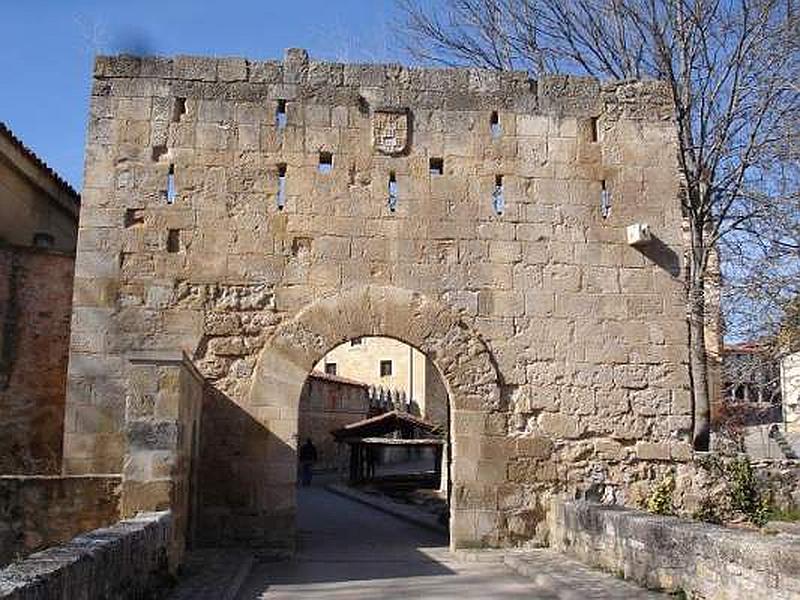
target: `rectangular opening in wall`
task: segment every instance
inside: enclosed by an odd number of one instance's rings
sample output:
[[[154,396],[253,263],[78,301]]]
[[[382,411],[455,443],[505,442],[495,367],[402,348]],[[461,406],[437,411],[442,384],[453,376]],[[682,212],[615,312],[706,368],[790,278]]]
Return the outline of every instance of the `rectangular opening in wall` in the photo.
[[[287,116],[286,109],[287,103],[285,99],[280,99],[277,101],[276,116],[276,127],[279,129],[285,129],[287,122]]]
[[[490,118],[490,128],[493,138],[497,138],[501,136],[502,131],[499,119],[498,111],[492,111]]]
[[[589,121],[589,128],[590,142],[594,143],[598,142],[599,136],[598,121],[598,117],[591,117]]]
[[[605,220],[610,216],[611,208],[611,198],[609,190],[607,189],[607,185],[606,180],[602,180],[601,183],[601,215]]]
[[[280,163],[277,165],[278,173],[278,182],[277,205],[278,210],[283,210],[286,205],[286,173],[287,167],[286,163]]]
[[[38,232],[34,233],[32,242],[34,247],[39,248],[43,248],[48,249],[54,247],[54,236],[48,233]]]
[[[127,228],[135,226],[144,224],[144,209],[128,208],[130,209],[126,209],[124,217],[124,226]]]
[[[325,373],[329,375],[337,375],[337,364],[334,362],[326,362],[324,366]]]
[[[166,199],[168,204],[173,204],[176,199],[175,174],[175,169],[174,164],[170,164],[167,177]]]
[[[177,97],[174,101],[173,108],[172,121],[177,123],[181,121],[182,116],[186,113],[186,98],[182,97]]]
[[[333,158],[332,153],[325,151],[319,151],[319,164],[318,169],[320,173],[328,174],[332,171],[333,165]]]
[[[391,171],[389,175],[388,188],[388,207],[391,212],[395,212],[397,207],[398,195],[398,190],[395,172]]]
[[[392,376],[392,360],[380,360],[380,377]]]
[[[168,150],[166,145],[157,145],[152,147],[152,160],[157,163],[166,153],[167,155]]]
[[[176,229],[169,229],[167,235],[167,240],[166,244],[168,253],[176,253],[180,251],[180,230]]]
[[[431,157],[429,163],[429,170],[430,174],[435,176],[439,176],[443,175],[444,171],[444,162],[443,158]]]
[[[503,175],[496,175],[494,189],[492,196],[492,204],[494,213],[499,216],[503,214],[505,209],[504,191],[503,180]]]

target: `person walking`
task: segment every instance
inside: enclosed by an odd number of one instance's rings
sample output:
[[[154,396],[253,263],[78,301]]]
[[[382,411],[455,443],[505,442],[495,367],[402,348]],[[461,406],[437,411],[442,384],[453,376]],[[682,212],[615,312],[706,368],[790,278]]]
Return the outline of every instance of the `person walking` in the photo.
[[[305,442],[299,451],[299,459],[301,470],[301,482],[304,487],[310,486],[312,478],[312,468],[318,457],[316,448],[310,438],[307,438]]]

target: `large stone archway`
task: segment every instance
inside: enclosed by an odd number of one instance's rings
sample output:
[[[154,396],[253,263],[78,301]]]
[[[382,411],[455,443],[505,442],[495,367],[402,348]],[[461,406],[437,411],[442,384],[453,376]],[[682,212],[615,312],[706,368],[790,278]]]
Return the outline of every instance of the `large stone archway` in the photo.
[[[269,496],[278,501],[273,507],[260,507],[265,517],[286,528],[286,535],[292,537],[295,487],[295,456],[299,399],[303,384],[311,368],[328,350],[349,339],[377,335],[396,338],[421,350],[434,362],[447,386],[450,399],[453,485],[457,488],[459,481],[474,481],[479,457],[477,439],[482,433],[483,416],[498,408],[500,398],[497,372],[487,348],[475,332],[465,325],[454,311],[416,292],[395,287],[365,286],[348,290],[312,303],[278,328],[261,353],[254,375],[246,410],[275,437],[271,446],[284,449],[270,453],[263,459],[261,472],[271,488]],[[454,494],[451,506],[451,545],[455,547],[476,543],[474,525],[476,517],[474,509],[459,505],[458,494]]]

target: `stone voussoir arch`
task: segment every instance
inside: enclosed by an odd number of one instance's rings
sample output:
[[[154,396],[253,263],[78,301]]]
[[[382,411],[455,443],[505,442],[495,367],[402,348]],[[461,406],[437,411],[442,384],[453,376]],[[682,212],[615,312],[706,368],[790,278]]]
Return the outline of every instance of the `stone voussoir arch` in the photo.
[[[249,406],[278,406],[288,410],[297,409],[301,387],[313,366],[331,349],[344,342],[358,337],[381,336],[394,338],[414,346],[430,358],[439,370],[448,388],[452,410],[497,410],[500,402],[499,377],[488,348],[475,331],[465,323],[455,311],[419,292],[397,287],[369,285],[351,289],[314,301],[283,322],[266,343],[257,362],[249,395]]]
[[[299,403],[302,387],[313,366],[332,348],[351,339],[370,336],[386,336],[408,343],[427,355],[439,371],[448,391],[450,409],[451,481],[454,491],[461,483],[474,484],[479,457],[479,444],[466,441],[476,441],[483,433],[484,415],[500,409],[500,391],[498,373],[488,348],[478,334],[462,320],[457,312],[419,292],[397,287],[369,285],[345,290],[311,303],[283,322],[266,343],[256,364],[246,410],[287,447],[296,449]],[[450,545],[454,547],[476,543],[476,512],[469,507],[460,505],[459,493],[451,495]],[[268,456],[265,464],[267,480],[272,479],[271,473],[282,473],[281,480],[274,482],[285,490],[285,505],[294,506],[294,471],[291,465],[270,464]]]

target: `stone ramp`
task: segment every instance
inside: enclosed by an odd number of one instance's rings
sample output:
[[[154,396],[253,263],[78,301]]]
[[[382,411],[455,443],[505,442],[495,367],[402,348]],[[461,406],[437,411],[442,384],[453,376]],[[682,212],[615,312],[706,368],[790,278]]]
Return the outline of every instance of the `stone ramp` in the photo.
[[[167,600],[235,600],[254,563],[254,556],[249,551],[233,548],[198,549],[191,552],[184,563],[183,572],[178,584],[169,596]]]
[[[542,594],[541,598],[551,598],[555,600],[663,600],[669,596],[663,593],[646,590],[639,586],[598,570],[590,568],[553,550],[547,549],[531,549],[522,551],[505,551],[502,558],[504,564],[519,574],[530,579]]]
[[[747,427],[746,426],[744,434],[745,451],[751,459],[758,460],[770,459],[774,460],[797,459],[800,452],[800,434],[785,432],[780,424],[767,424]]]
[[[424,511],[417,507],[399,502],[380,494],[369,494],[340,483],[333,483],[325,486],[325,490],[391,515],[405,521],[438,533],[447,534],[448,530],[447,526],[439,521],[436,515]]]

